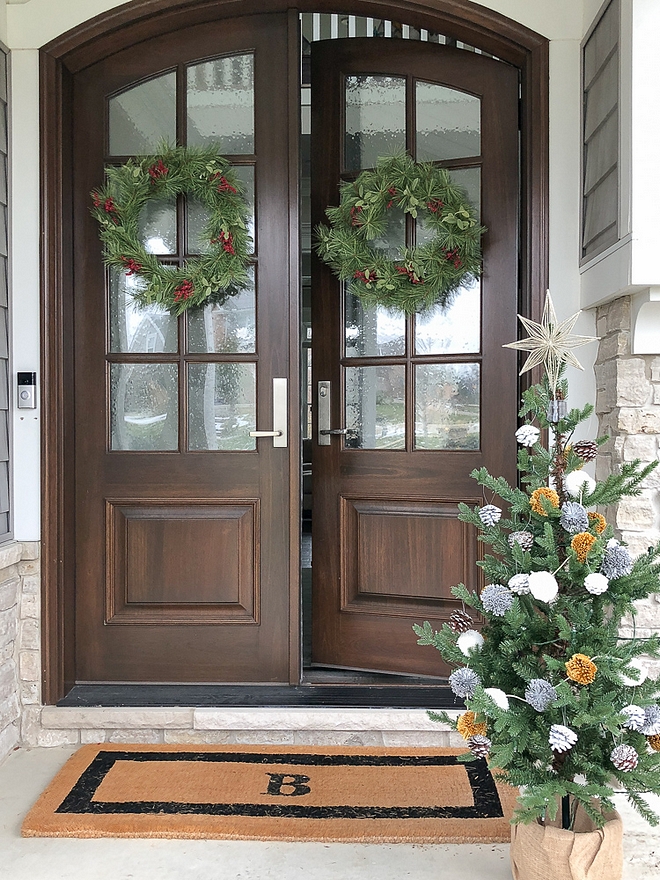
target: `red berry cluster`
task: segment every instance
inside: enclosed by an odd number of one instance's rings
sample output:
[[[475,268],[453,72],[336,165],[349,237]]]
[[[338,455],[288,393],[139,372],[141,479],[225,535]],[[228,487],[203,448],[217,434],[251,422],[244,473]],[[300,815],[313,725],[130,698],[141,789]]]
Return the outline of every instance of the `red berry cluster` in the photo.
[[[454,268],[458,269],[462,266],[462,262],[459,255],[457,247],[454,249],[445,251],[445,256],[448,261],[453,262]]]
[[[396,271],[402,274],[407,275],[409,279],[412,284],[422,284],[424,283],[423,279],[416,275],[416,274],[411,268],[401,265],[396,266]]]
[[[192,282],[188,280],[186,280],[177,287],[174,292],[174,301],[177,303],[187,300],[193,295],[194,290],[194,286]]]
[[[355,206],[350,209],[351,223],[352,226],[358,226],[362,225],[362,221],[360,215],[363,209],[362,206]]]
[[[221,193],[224,192],[231,192],[235,194],[237,193],[236,188],[231,185],[227,180],[226,177],[221,174],[221,172],[216,172],[211,178],[212,181],[220,180],[217,187],[217,191]]]
[[[221,244],[225,252],[231,255],[235,255],[235,251],[233,243],[233,237],[231,232],[227,232],[221,231],[217,237],[211,239],[211,243],[216,244]]]
[[[148,170],[150,176],[153,183],[166,176],[169,172],[169,168],[163,163],[162,159],[159,158],[157,162],[152,165]]]
[[[427,209],[434,214],[439,212],[444,206],[444,202],[440,199],[433,199],[427,203]]]
[[[396,188],[394,187],[389,187],[387,191],[390,196],[392,196],[392,197],[388,202],[386,206],[387,209],[391,208],[393,204],[393,200],[397,193]]]
[[[366,284],[369,280],[366,274],[366,270],[356,270],[353,275],[354,279],[358,280]]]
[[[128,271],[126,273],[127,276],[133,275],[141,271],[143,268],[142,264],[139,263],[133,259],[122,256],[121,259],[125,266]]]

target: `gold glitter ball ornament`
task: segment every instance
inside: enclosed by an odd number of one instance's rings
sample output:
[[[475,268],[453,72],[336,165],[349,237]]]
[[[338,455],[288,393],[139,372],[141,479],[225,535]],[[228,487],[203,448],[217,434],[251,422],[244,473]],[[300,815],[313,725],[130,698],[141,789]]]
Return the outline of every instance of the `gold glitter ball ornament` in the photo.
[[[574,654],[569,661],[565,663],[567,674],[570,679],[580,684],[589,684],[593,682],[595,678],[597,670],[597,666],[587,655],[581,654]]]
[[[595,512],[588,512],[588,518],[590,522],[591,527],[599,535],[603,533],[607,525],[606,519],[602,514]]]
[[[587,532],[580,532],[573,537],[571,541],[571,547],[575,552],[579,562],[583,564],[585,563],[589,552],[596,541],[596,537]]]
[[[476,723],[475,719],[476,717],[475,713],[471,711],[467,711],[457,719],[457,730],[466,740],[476,735],[485,736],[487,728],[486,723]]]
[[[646,738],[652,750],[656,752],[660,752],[660,734],[650,736]]]
[[[548,487],[542,487],[533,491],[530,497],[530,506],[535,513],[543,516],[547,516],[547,514],[540,499],[543,498],[547,499],[553,507],[558,508],[559,506],[559,497],[556,491]]]

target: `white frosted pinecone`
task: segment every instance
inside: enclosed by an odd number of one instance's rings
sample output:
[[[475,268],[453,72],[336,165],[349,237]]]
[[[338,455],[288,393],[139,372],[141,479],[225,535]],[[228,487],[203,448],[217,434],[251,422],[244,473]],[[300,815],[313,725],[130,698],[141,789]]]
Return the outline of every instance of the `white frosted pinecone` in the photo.
[[[511,609],[514,599],[513,595],[508,588],[500,584],[492,584],[485,587],[480,596],[485,611],[499,617],[503,616]]]
[[[611,753],[610,758],[614,766],[620,771],[627,772],[634,770],[637,766],[639,758],[638,754],[632,746],[623,743],[616,746]]]
[[[491,740],[487,737],[482,735],[477,734],[467,739],[467,746],[474,755],[480,758],[486,758],[488,755],[492,746]]]
[[[555,724],[551,726],[549,733],[549,746],[556,752],[564,752],[569,750],[574,746],[578,739],[577,733],[564,725]]]
[[[632,704],[623,708],[620,713],[627,717],[623,724],[627,728],[637,732],[641,732],[646,720],[646,714],[644,708]]]
[[[511,592],[520,596],[529,594],[530,591],[529,586],[529,574],[523,573],[518,573],[511,577],[508,582],[508,586]]]
[[[480,508],[478,515],[482,523],[486,526],[493,526],[500,520],[502,512],[500,508],[493,504],[489,504]]]
[[[533,547],[534,541],[534,536],[529,532],[524,530],[512,532],[508,537],[509,546],[513,548],[516,543],[520,545],[523,550],[529,550]]]
[[[589,524],[587,511],[582,505],[577,502],[570,501],[564,503],[561,508],[560,523],[565,530],[572,534],[587,531]]]
[[[527,424],[523,425],[516,431],[515,436],[519,444],[528,447],[532,447],[538,440],[540,436],[540,430],[532,425]]]
[[[473,670],[467,667],[461,667],[452,672],[449,677],[449,683],[452,690],[455,695],[461,698],[468,698],[472,697],[477,686],[481,684],[480,676]]]
[[[541,679],[532,679],[528,684],[525,693],[525,698],[528,704],[532,706],[537,712],[543,712],[556,701],[558,696],[556,690],[548,681]]]
[[[598,451],[598,445],[595,441],[586,440],[577,442],[573,446],[573,451],[581,458],[585,461],[591,461],[596,458]]]

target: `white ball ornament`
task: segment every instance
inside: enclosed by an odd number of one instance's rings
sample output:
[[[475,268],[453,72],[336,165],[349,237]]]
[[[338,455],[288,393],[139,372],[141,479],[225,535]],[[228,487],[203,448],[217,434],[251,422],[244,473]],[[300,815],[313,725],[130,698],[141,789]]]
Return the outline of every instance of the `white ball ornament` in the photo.
[[[564,483],[567,493],[573,497],[579,497],[584,494],[585,495],[591,494],[596,488],[596,481],[589,475],[581,471],[573,471],[564,478]]]
[[[609,579],[604,575],[600,573],[590,573],[585,579],[584,584],[586,591],[593,595],[600,595],[607,591],[609,584]]]
[[[543,571],[530,573],[529,578],[529,591],[536,600],[546,603],[551,603],[555,601],[558,595],[559,590],[559,586],[554,576],[551,572]]]
[[[509,711],[509,701],[505,692],[498,688],[485,688],[484,691],[499,708],[504,711]]]
[[[457,646],[462,653],[466,656],[470,656],[470,653],[474,651],[479,650],[484,643],[484,638],[478,631],[470,629],[460,635],[457,640]]]

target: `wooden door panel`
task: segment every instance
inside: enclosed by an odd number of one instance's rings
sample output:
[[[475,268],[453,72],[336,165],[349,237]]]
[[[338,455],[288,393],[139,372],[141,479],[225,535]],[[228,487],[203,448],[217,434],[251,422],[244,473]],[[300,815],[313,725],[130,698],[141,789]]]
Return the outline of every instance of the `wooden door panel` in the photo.
[[[376,77],[397,77],[406,87],[405,136],[407,151],[416,159],[416,99],[418,82],[436,84],[480,99],[481,154],[438,161],[443,167],[481,169],[481,220],[488,229],[483,241],[484,268],[480,286],[480,344],[457,352],[421,353],[414,343],[415,319],[406,319],[406,347],[380,361],[378,352],[358,356],[344,344],[345,308],[344,293],[331,271],[317,259],[312,265],[312,314],[314,349],[314,382],[331,382],[332,428],[345,428],[347,370],[355,366],[399,365],[399,376],[405,376],[405,439],[399,430],[396,450],[383,448],[349,448],[344,437],[334,436],[330,445],[313,445],[313,572],[312,659],[314,664],[418,675],[446,675],[449,670],[440,659],[418,648],[411,624],[427,619],[439,629],[458,604],[449,591],[460,581],[473,588],[481,587],[476,533],[456,519],[458,502],[481,503],[469,472],[481,466],[516,481],[515,445],[511,441],[517,422],[517,381],[514,366],[501,347],[515,337],[518,288],[518,79],[516,70],[497,61],[444,46],[390,40],[385,51],[380,41],[357,39],[314,44],[312,52],[312,223],[324,223],[326,206],[337,204],[337,184],[358,174],[344,168],[344,77],[353,77],[352,86]],[[428,449],[416,441],[417,375],[430,364],[477,364],[479,413],[478,449]],[[409,245],[414,233],[408,225]]]
[[[285,13],[225,20],[164,35],[118,53],[78,73],[74,80],[74,251],[76,256],[74,293],[76,548],[76,680],[83,682],[286,682],[289,678],[290,655],[289,488],[289,449],[274,449],[271,440],[259,439],[251,451],[198,450],[188,440],[189,364],[251,363],[256,371],[256,428],[271,428],[273,377],[288,377],[290,358],[289,316],[291,283],[288,214],[289,179],[288,32]],[[90,191],[102,183],[104,163],[126,157],[108,157],[104,124],[109,96],[167,70],[176,71],[177,139],[185,144],[187,64],[243,53],[254,53],[254,154],[233,156],[231,162],[255,167],[256,213],[255,288],[258,303],[255,353],[199,353],[187,345],[185,318],[179,318],[177,344],[164,353],[117,351],[111,348],[105,300],[107,284],[96,226],[89,212]],[[108,401],[112,369],[117,363],[174,365],[178,379],[178,439],[168,451],[114,450]],[[179,199],[177,259],[185,260],[185,199]]]

